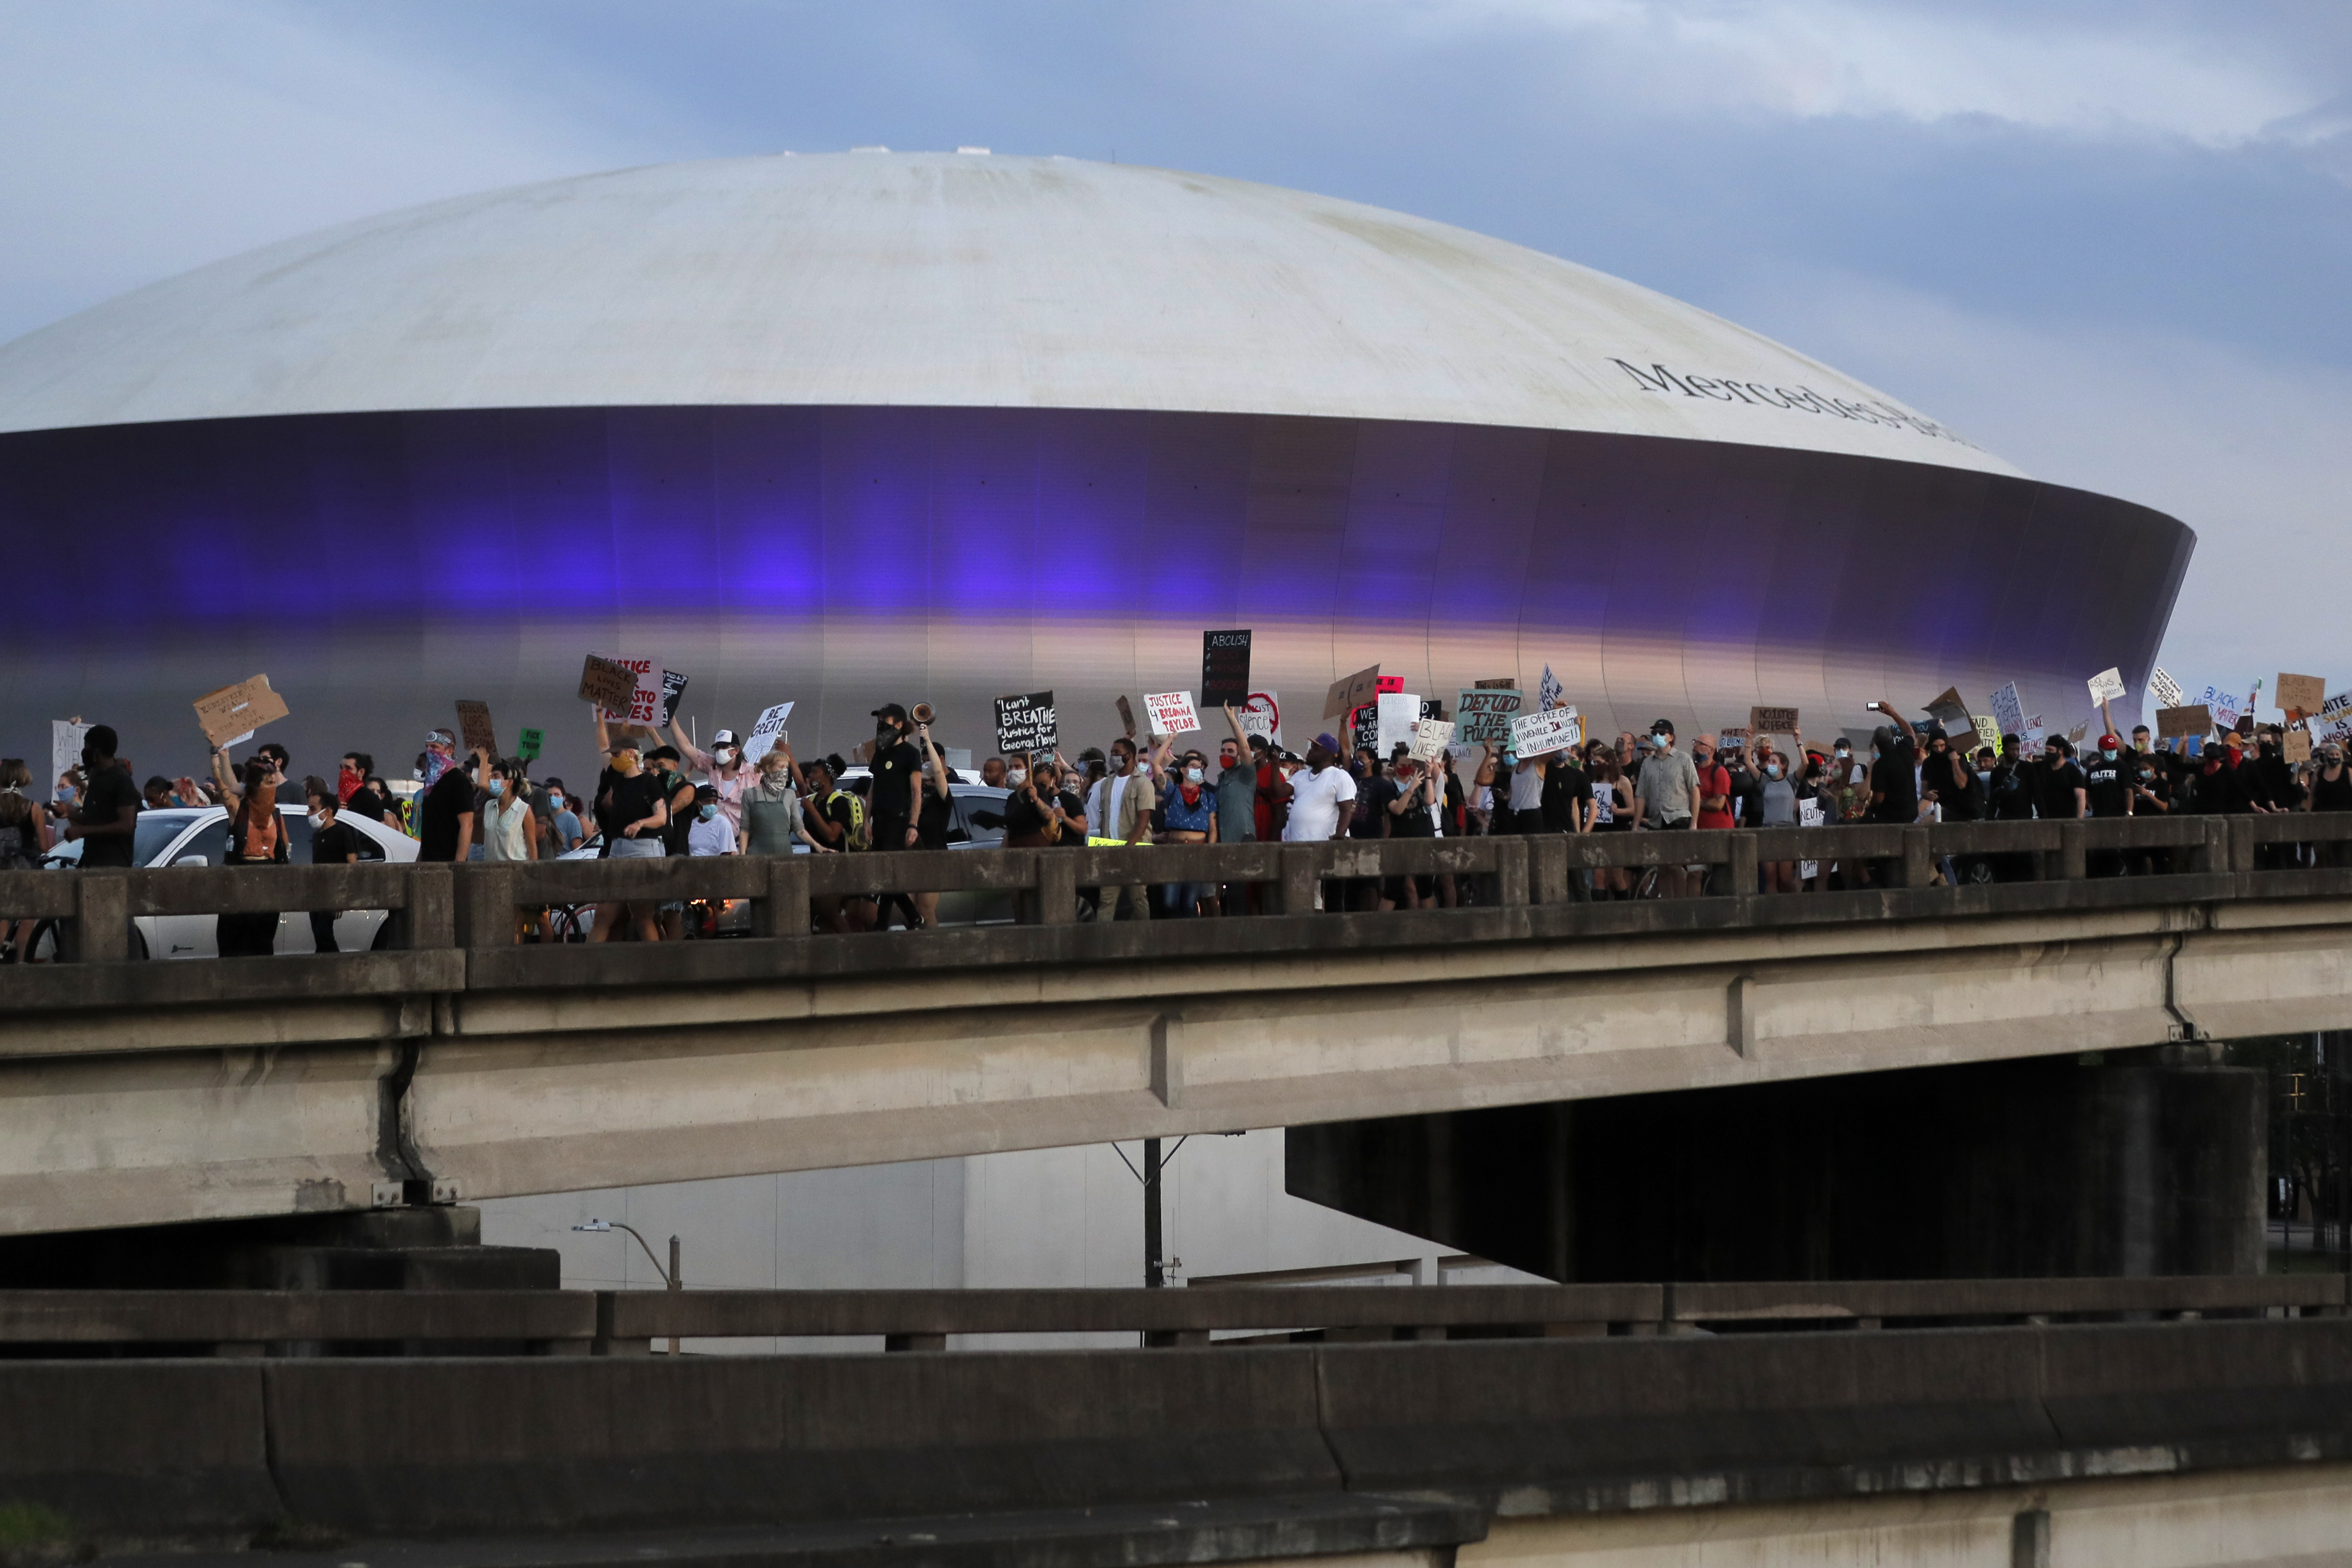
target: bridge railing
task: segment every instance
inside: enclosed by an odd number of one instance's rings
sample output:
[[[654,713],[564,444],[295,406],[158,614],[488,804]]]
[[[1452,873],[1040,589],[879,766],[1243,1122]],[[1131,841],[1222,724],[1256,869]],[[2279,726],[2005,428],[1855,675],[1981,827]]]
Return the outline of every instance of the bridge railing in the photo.
[[[1965,882],[1979,866],[2005,884],[2127,882],[2101,899],[2340,896],[2352,889],[2352,813],[2338,813],[1420,839],[532,862],[0,872],[0,918],[54,921],[61,964],[0,969],[0,1002],[27,1006],[96,1005],[121,999],[116,985],[34,972],[99,969],[131,956],[134,919],[247,910],[388,910],[376,952],[206,964],[268,970],[269,979],[181,984],[215,1001],[247,989],[325,994],[461,990],[475,985],[621,984],[829,968],[848,961],[811,956],[827,944],[864,944],[853,967],[881,967],[877,942],[913,963],[988,963],[1072,957],[1045,938],[1080,921],[1080,892],[1165,883],[1247,886],[1254,914],[1293,922],[1249,936],[1204,931],[1225,921],[1101,922],[1088,940],[1119,959],[1247,942],[1329,942],[1297,921],[1349,920],[1351,942],[1517,939],[1636,929],[1642,917],[1623,904],[1585,904],[1588,873],[1603,868],[1696,868],[1705,872],[1660,920],[1721,923],[1747,920],[1932,917],[2041,897],[2023,888],[1933,887],[1947,871]],[[517,911],[638,901],[743,901],[752,942],[516,944]],[[812,916],[839,898],[973,890],[1009,893],[1029,937],[956,931],[811,937]],[[1405,877],[1453,879],[1459,905],[1405,915],[1363,912],[1375,881]],[[1760,866],[1813,860],[1830,892],[1762,893]],[[175,982],[142,982],[141,1001],[170,1000]]]
[[[1585,1336],[2221,1317],[2344,1315],[2348,1297],[2343,1275],[2316,1275],[1733,1283],[981,1289],[519,1291],[0,1290],[0,1356],[144,1346],[149,1353],[311,1353],[356,1346],[402,1345],[424,1354],[456,1347],[542,1353],[645,1354],[657,1341],[879,1339],[889,1351],[944,1350],[951,1337],[1132,1333],[1146,1346],[1313,1341]]]

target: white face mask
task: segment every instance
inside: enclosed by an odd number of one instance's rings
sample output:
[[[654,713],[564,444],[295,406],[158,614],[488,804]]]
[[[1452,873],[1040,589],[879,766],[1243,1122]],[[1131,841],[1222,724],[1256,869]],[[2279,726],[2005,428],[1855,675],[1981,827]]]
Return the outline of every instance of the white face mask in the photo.
[[[324,812],[314,812],[310,814],[309,818],[310,824],[314,829],[323,829],[328,824],[330,819]]]
[[[1006,777],[1009,787],[1018,788],[1025,783],[1028,775],[1025,769],[1014,768],[1007,771]]]

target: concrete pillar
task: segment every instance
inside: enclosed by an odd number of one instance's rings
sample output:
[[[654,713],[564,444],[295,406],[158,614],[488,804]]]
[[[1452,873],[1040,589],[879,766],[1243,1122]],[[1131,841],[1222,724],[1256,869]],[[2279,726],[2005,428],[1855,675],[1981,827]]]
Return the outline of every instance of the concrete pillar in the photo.
[[[2046,1058],[1294,1128],[1286,1135],[1291,1194],[1559,1280],[1759,1279],[2252,1273],[2261,1271],[2267,1142],[2263,1077],[2258,1070],[2197,1065]]]

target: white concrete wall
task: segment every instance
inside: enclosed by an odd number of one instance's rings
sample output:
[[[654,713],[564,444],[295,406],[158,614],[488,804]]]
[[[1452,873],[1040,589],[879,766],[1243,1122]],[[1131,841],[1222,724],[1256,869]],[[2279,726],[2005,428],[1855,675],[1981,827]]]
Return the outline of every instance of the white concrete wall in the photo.
[[[1139,1286],[1143,1281],[1142,1195],[1138,1179],[1111,1146],[1098,1145],[489,1201],[481,1205],[486,1242],[556,1248],[563,1254],[563,1285],[577,1289],[660,1288],[656,1268],[625,1233],[580,1234],[570,1227],[593,1216],[634,1225],[666,1258],[667,1237],[680,1236],[688,1288],[775,1289]],[[1283,1190],[1283,1133],[1277,1130],[1186,1140],[1163,1170],[1163,1215],[1175,1283],[1192,1277],[1415,1259],[1420,1278],[1434,1283],[1445,1247],[1291,1196]],[[690,1342],[689,1349],[878,1349],[873,1341],[788,1342]],[[1132,1336],[991,1337],[996,1346],[1131,1342]],[[1533,1278],[1492,1267],[1452,1277],[1484,1281]],[[1139,1166],[1139,1144],[1120,1147]]]

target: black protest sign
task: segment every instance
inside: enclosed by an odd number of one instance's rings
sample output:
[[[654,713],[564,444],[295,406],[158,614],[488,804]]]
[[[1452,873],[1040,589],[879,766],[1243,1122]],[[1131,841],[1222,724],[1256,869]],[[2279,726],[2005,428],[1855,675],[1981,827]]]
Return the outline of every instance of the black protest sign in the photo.
[[[680,698],[689,680],[687,676],[665,669],[661,672],[662,694],[659,726],[667,726],[673,722]]]
[[[1053,752],[1058,746],[1057,713],[1052,690],[1022,695],[1003,696],[995,700],[997,751],[1010,758],[1026,753]]]
[[[1228,705],[1238,707],[1246,702],[1250,694],[1250,668],[1252,632],[1248,629],[1204,631],[1200,700],[1201,710],[1208,711]]]

